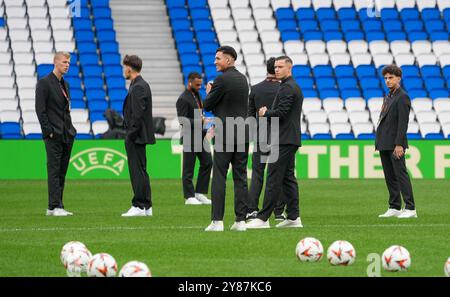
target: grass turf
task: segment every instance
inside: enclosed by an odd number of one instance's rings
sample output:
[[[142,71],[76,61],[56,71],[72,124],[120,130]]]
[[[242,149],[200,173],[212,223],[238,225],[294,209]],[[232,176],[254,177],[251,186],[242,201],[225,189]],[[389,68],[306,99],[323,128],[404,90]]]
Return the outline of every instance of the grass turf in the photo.
[[[383,180],[300,180],[300,208],[304,229],[289,229],[249,230],[245,232],[232,232],[228,230],[234,220],[232,180],[227,183],[227,201],[224,232],[212,233],[202,231],[210,223],[210,206],[184,206],[180,181],[170,180],[152,180],[153,204],[153,217],[127,218],[119,216],[130,207],[131,187],[129,181],[66,181],[65,208],[75,213],[73,217],[45,217],[47,187],[46,181],[0,181],[0,276],[65,276],[65,271],[59,259],[60,248],[68,241],[77,240],[84,242],[92,253],[107,252],[114,256],[120,267],[128,261],[139,260],[148,264],[154,276],[366,276],[368,253],[381,253],[388,247],[394,244],[402,245],[408,249],[412,258],[412,266],[408,272],[389,273],[382,270],[382,276],[443,276],[443,266],[450,253],[450,210],[449,195],[450,185],[448,180],[413,180],[413,186],[419,218],[406,220],[376,218],[387,209],[387,191]],[[355,263],[348,267],[332,267],[324,257],[319,263],[300,263],[294,253],[297,242],[305,236],[315,237],[322,241],[325,251],[333,241],[341,239],[350,241],[356,249],[357,258]],[[276,223],[271,219],[272,228]]]

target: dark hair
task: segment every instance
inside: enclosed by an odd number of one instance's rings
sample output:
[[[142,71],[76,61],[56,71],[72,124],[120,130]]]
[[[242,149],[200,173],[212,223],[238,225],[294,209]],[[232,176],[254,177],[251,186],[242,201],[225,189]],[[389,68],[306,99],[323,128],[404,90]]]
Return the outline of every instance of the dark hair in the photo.
[[[275,67],[274,69],[275,59],[276,61],[275,57],[271,57],[267,60],[266,64],[267,68],[267,73],[271,74],[275,74]]]
[[[289,63],[292,65],[293,65],[293,63],[292,59],[288,56],[280,56],[276,58],[275,61],[285,60],[284,61]]]
[[[392,64],[390,65],[386,65],[382,70],[382,75],[385,76],[386,74],[390,74],[394,75],[398,77],[402,77],[402,72],[401,68],[396,65]]]
[[[217,47],[216,53],[218,52],[222,52],[224,54],[230,55],[235,61],[237,58],[237,54],[234,48],[230,46],[222,46],[218,48]]]
[[[142,67],[142,59],[135,55],[126,55],[123,60],[123,64],[132,68],[134,71],[139,72],[141,71]]]
[[[191,81],[195,79],[202,79],[202,76],[197,72],[191,72],[190,74],[189,72],[188,79],[190,81]]]

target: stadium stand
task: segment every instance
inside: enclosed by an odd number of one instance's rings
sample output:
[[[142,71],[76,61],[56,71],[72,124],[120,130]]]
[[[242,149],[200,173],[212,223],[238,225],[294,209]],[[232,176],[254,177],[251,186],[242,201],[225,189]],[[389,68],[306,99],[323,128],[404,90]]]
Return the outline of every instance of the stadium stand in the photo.
[[[302,117],[302,135],[304,139],[373,139],[382,104],[382,97],[387,91],[380,72],[384,65],[394,62],[401,66],[404,74],[403,85],[410,95],[412,102],[408,135],[411,139],[441,139],[450,137],[450,0],[395,0],[377,1],[377,9],[370,6],[370,1],[356,0],[165,0],[166,10],[179,60],[180,72],[185,82],[188,72],[195,71],[203,73],[206,81],[214,80],[217,75],[214,64],[215,49],[220,45],[232,45],[239,54],[237,68],[247,76],[250,84],[258,83],[265,77],[265,62],[270,56],[289,55],[294,61],[293,75],[302,88],[305,98]],[[120,16],[108,0],[80,0],[81,7],[74,11],[70,1],[56,0],[0,0],[0,137],[4,139],[40,139],[40,129],[34,110],[34,90],[37,80],[52,70],[53,52],[62,50],[72,52],[71,66],[66,78],[70,84],[72,117],[81,139],[98,138],[108,127],[103,115],[106,108],[112,108],[120,112],[126,93],[126,83],[122,73],[120,49],[113,16]],[[157,115],[173,118],[177,90],[170,85],[162,86],[169,79],[159,69],[152,83],[152,76],[150,82],[157,95],[153,106]],[[167,89],[171,89],[172,102],[163,96],[158,100],[158,94],[168,93]],[[72,17],[70,10],[80,14]],[[133,44],[125,44],[127,51]]]

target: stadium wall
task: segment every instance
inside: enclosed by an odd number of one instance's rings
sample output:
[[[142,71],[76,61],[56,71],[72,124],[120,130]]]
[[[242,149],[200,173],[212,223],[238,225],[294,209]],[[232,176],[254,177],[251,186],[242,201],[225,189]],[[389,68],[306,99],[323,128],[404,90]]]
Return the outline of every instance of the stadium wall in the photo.
[[[310,140],[305,142],[297,154],[296,161],[297,177],[301,179],[312,178],[326,179],[335,178],[347,179],[352,178],[384,178],[378,153],[374,151],[373,141],[331,140]],[[124,141],[94,140],[80,140],[75,142],[72,153],[67,178],[72,179],[129,179],[128,170]],[[0,145],[0,179],[46,179],[46,160],[44,143],[40,140],[1,140]],[[450,179],[450,142],[446,140],[418,140],[410,142],[410,148],[407,154],[407,166],[412,177],[422,179]],[[148,166],[148,171],[151,179],[180,179],[182,164],[182,146],[170,140],[158,140],[157,145],[147,146]],[[251,174],[251,162],[249,162],[249,177]]]

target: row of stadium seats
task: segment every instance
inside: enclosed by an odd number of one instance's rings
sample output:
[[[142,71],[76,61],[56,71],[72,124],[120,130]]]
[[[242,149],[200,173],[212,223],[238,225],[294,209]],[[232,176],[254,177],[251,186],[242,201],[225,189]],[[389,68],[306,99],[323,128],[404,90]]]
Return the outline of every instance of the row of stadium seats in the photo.
[[[126,91],[118,45],[116,41],[114,27],[108,0],[87,0],[75,1],[80,7],[71,8],[71,1],[39,0],[29,0],[21,1],[1,0],[0,11],[5,10],[5,27],[0,29],[0,109],[1,137],[6,138],[41,138],[41,132],[35,112],[34,101],[34,91],[37,80],[51,72],[53,68],[53,56],[55,51],[67,51],[72,53],[70,69],[65,78],[70,85],[72,116],[74,124],[78,131],[77,138],[86,139],[100,136],[109,128],[103,114],[108,107],[121,112]]]
[[[424,3],[420,1],[383,1],[379,8],[381,14],[372,18],[367,17],[367,6],[361,1],[318,1],[304,0],[300,1],[238,0],[200,1],[168,0],[167,4],[175,39],[181,38],[183,42],[177,42],[181,62],[185,75],[192,69],[203,70],[208,81],[217,75],[214,68],[209,72],[216,44],[233,46],[238,52],[237,68],[247,76],[251,85],[263,80],[266,71],[265,62],[270,56],[289,55],[294,61],[293,75],[301,87],[305,96],[305,121],[302,132],[313,138],[373,137],[373,130],[378,120],[382,97],[387,90],[380,72],[383,66],[394,62],[402,67],[404,73],[403,86],[415,102],[411,113],[410,132],[412,138],[431,138],[448,137],[449,129],[445,119],[449,110],[450,62],[450,44],[448,40],[448,29],[444,25],[448,18],[448,2],[442,1]],[[390,32],[399,33],[395,28],[400,23],[402,31],[407,21],[424,22],[425,35],[417,33],[418,38],[385,38]],[[366,111],[365,123],[357,123],[343,115],[348,113],[346,102],[358,102]],[[308,104],[318,107],[318,119],[324,120],[318,124],[307,112]],[[334,110],[330,118],[328,109],[332,102],[340,102],[341,110]],[[335,127],[335,116],[348,122],[337,125],[345,128],[344,132]],[[293,38],[283,38],[284,31],[296,31]],[[334,38],[323,39],[324,32],[334,32]],[[303,35],[309,31],[313,32],[311,36],[320,31],[316,37],[307,38]],[[434,30],[433,24],[444,24],[443,30]],[[345,39],[347,32],[354,33],[358,38]],[[439,111],[434,109],[433,101],[438,102]],[[185,43],[192,43],[198,46],[186,47]],[[411,26],[419,24],[407,23],[408,33]],[[431,107],[422,111],[419,106]],[[377,38],[370,38],[380,32]],[[380,106],[375,109],[370,106]],[[359,29],[362,33],[355,32]]]

